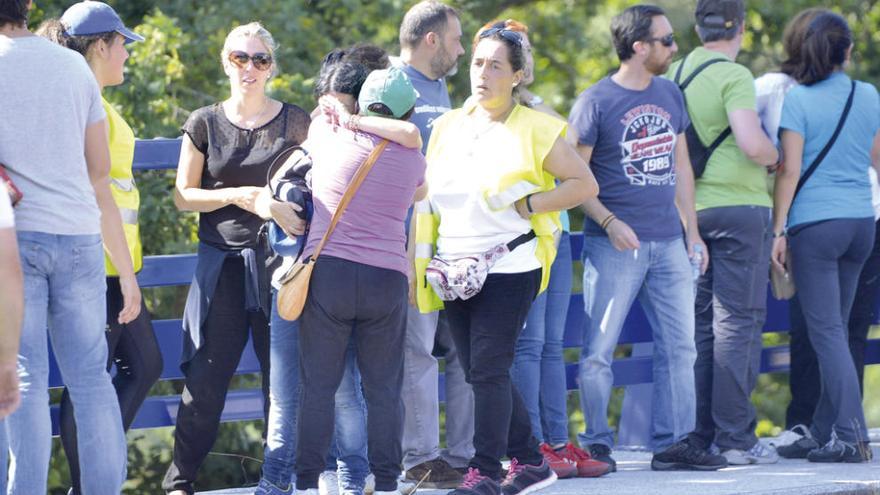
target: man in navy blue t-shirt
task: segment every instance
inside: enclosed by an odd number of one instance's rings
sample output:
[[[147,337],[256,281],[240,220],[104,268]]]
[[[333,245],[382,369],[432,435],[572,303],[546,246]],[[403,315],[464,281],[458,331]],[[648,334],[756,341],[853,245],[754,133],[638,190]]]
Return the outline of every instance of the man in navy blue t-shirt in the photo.
[[[654,331],[654,385],[652,401],[652,469],[717,469],[727,464],[722,456],[712,456],[686,441],[695,424],[694,362],[696,357],[694,338],[694,277],[691,261],[702,250],[701,270],[706,269],[705,247],[697,231],[694,198],[694,180],[688,157],[684,132],[689,122],[681,93],[675,84],[658,76],[665,72],[677,50],[671,26],[660,7],[638,5],[627,9],[613,20],[610,31],[622,66],[614,75],[604,78],[579,96],[571,112],[569,137],[601,185],[599,197],[584,204],[586,215],[584,231],[584,297],[587,325],[580,369],[580,393],[587,427],[580,440],[596,459],[615,465],[610,453],[614,438],[606,419],[613,378],[610,366],[622,327],[634,299],[638,298]]]

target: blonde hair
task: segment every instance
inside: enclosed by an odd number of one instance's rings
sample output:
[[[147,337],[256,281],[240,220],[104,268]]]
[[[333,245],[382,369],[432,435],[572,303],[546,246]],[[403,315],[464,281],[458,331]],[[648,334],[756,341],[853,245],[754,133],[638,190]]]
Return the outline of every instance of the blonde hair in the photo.
[[[240,25],[234,28],[230,31],[225,39],[221,54],[221,61],[224,65],[228,63],[228,56],[231,51],[230,45],[232,40],[239,38],[255,38],[261,41],[265,46],[269,55],[271,55],[273,63],[271,76],[275,76],[278,72],[278,63],[275,54],[278,47],[272,35],[261,23],[255,21],[244,25]]]

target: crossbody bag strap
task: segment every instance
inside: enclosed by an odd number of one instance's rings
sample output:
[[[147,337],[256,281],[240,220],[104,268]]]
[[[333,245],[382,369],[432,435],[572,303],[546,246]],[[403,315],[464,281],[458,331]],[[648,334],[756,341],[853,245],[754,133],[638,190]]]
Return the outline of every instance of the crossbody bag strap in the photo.
[[[852,79],[851,89],[844,109],[833,135],[825,146],[820,152],[805,172],[800,178],[797,184],[796,189],[792,198],[792,204],[803,186],[826,156],[838,138],[847,118],[853,103],[856,86],[856,81]]]
[[[332,217],[328,228],[314,252],[312,256],[312,261],[316,260],[345,210],[356,192],[363,182],[376,161],[388,144],[388,139],[384,139],[375,146],[363,164],[359,167],[342,197]]]

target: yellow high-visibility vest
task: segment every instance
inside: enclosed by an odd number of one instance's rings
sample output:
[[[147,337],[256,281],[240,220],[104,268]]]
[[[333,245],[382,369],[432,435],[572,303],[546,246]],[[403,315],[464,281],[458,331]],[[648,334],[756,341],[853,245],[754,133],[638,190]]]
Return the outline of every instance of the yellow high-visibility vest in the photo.
[[[517,105],[504,124],[520,145],[515,155],[521,156],[520,164],[511,172],[500,174],[494,186],[483,191],[483,197],[490,209],[499,210],[510,207],[514,202],[528,194],[550,190],[555,187],[555,178],[544,170],[543,163],[558,138],[564,136],[567,126],[565,122],[537,111]],[[443,303],[427,282],[425,272],[428,264],[436,252],[440,216],[431,209],[430,201],[426,199],[416,204],[414,210],[415,273],[417,288],[416,298],[420,311],[425,313],[443,309]],[[556,240],[561,228],[559,212],[550,212],[533,215],[530,220],[537,237],[536,256],[542,267],[542,276],[539,293],[545,290],[549,281],[550,269],[557,253]],[[446,149],[462,145],[451,139],[444,139],[444,130],[460,126],[470,108],[466,107],[450,111],[433,122],[433,128],[426,155],[429,168],[432,164],[432,159],[442,155]]]
[[[108,138],[111,162],[110,179],[110,186],[112,195],[121,215],[126,240],[131,257],[135,273],[142,268],[142,248],[139,233],[138,215],[139,205],[139,194],[133,177],[132,168],[135,144],[135,135],[130,127],[109,102],[102,98],[103,104],[107,117],[109,132]],[[105,263],[107,276],[117,276],[118,272],[105,252]]]

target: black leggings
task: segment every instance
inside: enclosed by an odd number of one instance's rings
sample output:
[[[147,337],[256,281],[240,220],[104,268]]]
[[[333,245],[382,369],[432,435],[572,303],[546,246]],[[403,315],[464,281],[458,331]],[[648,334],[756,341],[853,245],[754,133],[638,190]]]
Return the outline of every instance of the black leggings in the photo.
[[[163,367],[162,356],[152,326],[150,315],[142,300],[140,313],[135,320],[126,324],[118,324],[118,315],[124,304],[118,277],[107,277],[107,313],[108,371],[115,362],[116,372],[113,382],[118,397],[124,430],[128,430],[151,387],[160,377]],[[68,460],[74,494],[80,494],[80,467],[76,439],[76,427],[72,404],[66,387],[62,396],[60,410],[60,437]]]

